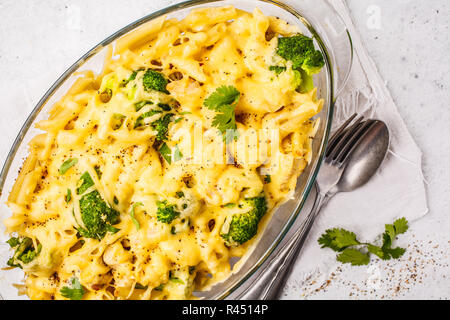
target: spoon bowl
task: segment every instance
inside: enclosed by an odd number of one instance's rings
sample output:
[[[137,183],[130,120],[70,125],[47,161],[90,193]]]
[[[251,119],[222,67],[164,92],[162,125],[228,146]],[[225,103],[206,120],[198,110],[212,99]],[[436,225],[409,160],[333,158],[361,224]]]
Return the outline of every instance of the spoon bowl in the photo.
[[[356,145],[349,156],[346,166],[339,181],[333,190],[333,193],[342,192],[350,192],[366,184],[376,172],[385,158],[388,150],[390,138],[389,130],[384,122],[377,120],[373,120],[374,122],[361,138],[360,143]]]

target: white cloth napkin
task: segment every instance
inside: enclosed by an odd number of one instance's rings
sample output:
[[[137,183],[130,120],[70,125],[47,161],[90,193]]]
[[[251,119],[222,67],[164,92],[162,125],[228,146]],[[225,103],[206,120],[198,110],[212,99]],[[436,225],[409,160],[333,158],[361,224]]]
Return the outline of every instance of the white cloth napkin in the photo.
[[[383,120],[389,126],[391,141],[388,156],[378,172],[367,185],[351,193],[343,193],[336,195],[322,211],[316,221],[311,231],[307,242],[298,258],[284,290],[284,298],[292,299],[307,298],[309,294],[321,289],[327,285],[327,279],[339,269],[346,268],[356,278],[360,275],[363,287],[369,275],[368,267],[352,267],[344,266],[336,261],[336,255],[333,251],[321,249],[316,241],[327,228],[341,227],[353,231],[364,240],[372,241],[384,231],[384,225],[404,216],[409,221],[413,221],[425,215],[428,211],[424,182],[421,166],[421,152],[408,131],[386,86],[379,74],[373,61],[369,56],[351,19],[348,8],[343,0],[329,0],[344,20],[352,36],[355,53],[354,63],[348,84],[337,102],[334,124],[335,128],[356,111],[368,117]],[[334,298],[341,298],[337,292]]]

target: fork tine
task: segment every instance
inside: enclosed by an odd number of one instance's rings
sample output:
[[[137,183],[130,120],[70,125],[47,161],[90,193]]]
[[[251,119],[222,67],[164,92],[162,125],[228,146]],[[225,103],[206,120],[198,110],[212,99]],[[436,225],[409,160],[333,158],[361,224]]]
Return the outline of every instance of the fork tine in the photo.
[[[335,159],[337,155],[342,149],[346,144],[347,141],[349,137],[351,137],[362,121],[363,120],[363,116],[359,116],[356,120],[348,129],[346,128],[342,131],[340,135],[336,137],[336,140],[334,145],[329,151],[327,155],[327,158],[331,161]]]
[[[374,125],[376,121],[374,120],[369,120],[364,122],[355,130],[355,131],[336,157],[335,159],[335,163],[337,163],[341,165],[346,161],[348,157],[356,146],[357,146],[359,142],[373,125]]]
[[[330,156],[329,155],[332,151],[336,145],[336,141],[337,142],[339,137],[342,133],[352,121],[352,120],[358,116],[357,112],[356,114],[355,112],[345,123],[341,125],[339,129],[333,134],[328,143],[328,147],[327,149],[326,156]]]

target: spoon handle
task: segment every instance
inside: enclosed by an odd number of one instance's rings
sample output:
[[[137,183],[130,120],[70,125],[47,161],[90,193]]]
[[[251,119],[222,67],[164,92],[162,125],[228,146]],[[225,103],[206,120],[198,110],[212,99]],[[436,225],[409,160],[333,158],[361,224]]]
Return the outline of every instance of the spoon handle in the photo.
[[[272,300],[277,299],[282,289],[296,259],[302,247],[306,240],[316,217],[321,209],[328,201],[330,197],[317,192],[313,208],[301,225],[294,234],[282,248],[277,253],[265,269],[261,272],[253,283],[239,298],[246,300]]]

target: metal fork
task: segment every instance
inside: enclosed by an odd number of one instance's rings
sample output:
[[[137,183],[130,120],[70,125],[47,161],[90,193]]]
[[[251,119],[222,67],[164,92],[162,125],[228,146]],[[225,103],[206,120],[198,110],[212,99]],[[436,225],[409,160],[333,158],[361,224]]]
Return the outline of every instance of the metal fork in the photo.
[[[242,293],[236,298],[248,300],[269,300],[277,298],[283,287],[294,262],[307,238],[314,221],[322,207],[327,204],[328,200],[334,195],[332,189],[339,181],[345,168],[346,162],[352,151],[358,143],[360,139],[373,123],[373,121],[363,121],[363,117],[354,113],[333,135],[329,141],[324,160],[316,180],[316,186],[317,192],[315,202],[311,211],[298,229],[291,238],[277,253],[267,266],[257,277],[253,283]]]

